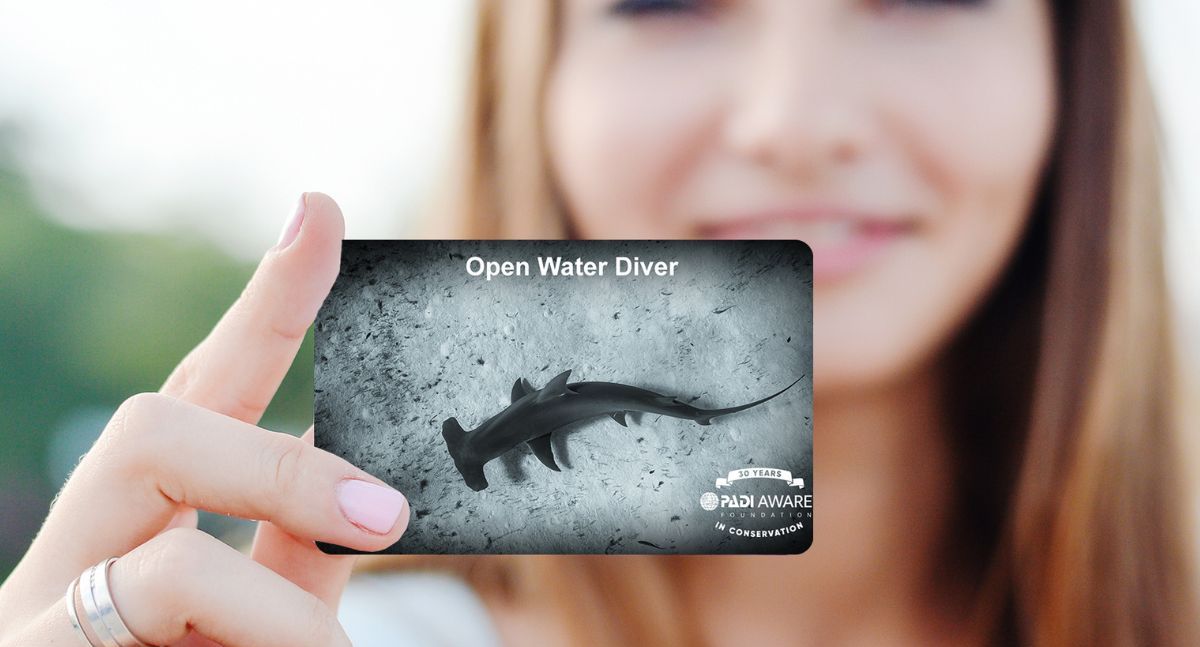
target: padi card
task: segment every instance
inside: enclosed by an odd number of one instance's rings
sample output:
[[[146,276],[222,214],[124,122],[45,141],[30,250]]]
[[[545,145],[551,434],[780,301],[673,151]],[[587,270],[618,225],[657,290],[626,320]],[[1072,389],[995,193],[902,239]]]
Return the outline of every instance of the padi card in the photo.
[[[345,240],[340,273],[315,322],[315,443],[389,483],[408,497],[412,512],[407,532],[386,553],[500,554],[791,554],[803,552],[812,542],[812,256],[800,241],[469,241]],[[340,546],[320,544],[327,553],[353,552]]]

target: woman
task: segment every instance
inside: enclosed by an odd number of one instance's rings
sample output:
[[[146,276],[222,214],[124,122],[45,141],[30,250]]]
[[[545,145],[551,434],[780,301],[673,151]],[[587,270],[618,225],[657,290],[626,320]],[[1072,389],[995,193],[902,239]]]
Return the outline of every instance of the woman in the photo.
[[[437,612],[481,642],[498,636],[512,645],[879,644],[1196,645],[1194,600],[1176,455],[1172,351],[1164,288],[1154,132],[1124,3],[1023,0],[518,0],[480,3],[478,45],[463,156],[437,234],[476,237],[800,237],[815,249],[815,476],[821,480],[820,525],[812,549],[800,557],[640,557],[516,556],[366,558],[340,612],[352,636],[366,636],[365,619],[383,628],[379,644],[406,644]],[[313,538],[373,551],[395,542],[409,521],[403,496],[331,455],[254,427],[336,274],[342,217],[328,197],[309,193],[235,306],[157,393],[131,397],[66,484],[31,550],[0,591],[0,647],[75,640],[63,591],[89,565],[114,555],[109,588],[130,634],[154,644],[295,645],[349,644],[335,616],[352,561],[316,552]],[[262,520],[250,560],[194,531],[194,506]],[[414,572],[429,569],[462,577],[450,580]]]

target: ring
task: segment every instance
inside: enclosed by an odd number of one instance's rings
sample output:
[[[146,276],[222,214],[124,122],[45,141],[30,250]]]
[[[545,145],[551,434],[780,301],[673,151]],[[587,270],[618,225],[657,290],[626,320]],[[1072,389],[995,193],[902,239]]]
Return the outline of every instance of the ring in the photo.
[[[89,628],[100,642],[102,647],[151,647],[132,634],[118,612],[112,597],[108,579],[108,571],[111,565],[117,558],[113,557],[105,560],[85,570],[69,588],[69,593],[73,594],[75,588],[79,589],[86,620]],[[74,600],[72,595],[68,605],[73,625],[88,643],[90,647],[96,647],[77,622],[78,618],[74,609]]]
[[[65,602],[68,614],[72,627],[75,632],[88,647],[96,647],[83,629],[80,623],[75,601],[75,597],[80,578],[76,577],[68,586],[65,596]]]

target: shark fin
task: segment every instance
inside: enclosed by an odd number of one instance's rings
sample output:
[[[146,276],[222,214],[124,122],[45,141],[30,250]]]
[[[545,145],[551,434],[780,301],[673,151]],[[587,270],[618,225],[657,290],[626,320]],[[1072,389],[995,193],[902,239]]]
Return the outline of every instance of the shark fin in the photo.
[[[547,467],[555,471],[561,471],[554,458],[551,445],[551,434],[546,434],[529,440],[528,444],[539,460]]]
[[[611,414],[610,415],[616,422],[623,426],[627,426],[626,415],[626,411],[619,411]]]
[[[654,399],[654,403],[662,405],[666,405],[668,406],[678,404],[677,399],[673,396],[659,396]]]
[[[539,392],[537,398],[537,402],[543,402],[554,397],[565,395],[570,392],[567,386],[567,380],[572,370],[567,370],[552,378]]]
[[[530,388],[528,381],[523,378],[518,378],[513,385],[511,395],[511,402],[514,403],[535,389]]]

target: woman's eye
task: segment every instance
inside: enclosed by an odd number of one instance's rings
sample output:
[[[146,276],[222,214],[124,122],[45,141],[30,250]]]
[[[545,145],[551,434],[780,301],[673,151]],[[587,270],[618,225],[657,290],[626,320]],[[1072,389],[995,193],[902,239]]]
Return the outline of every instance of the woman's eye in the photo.
[[[678,14],[692,14],[701,13],[712,0],[619,0],[610,6],[609,13],[619,17],[631,17]]]
[[[950,7],[961,7],[966,8],[985,5],[990,0],[876,0],[876,3],[883,8],[895,9],[900,8],[927,8]]]

